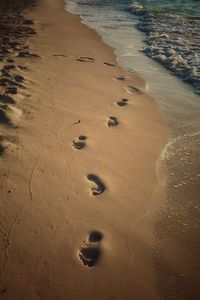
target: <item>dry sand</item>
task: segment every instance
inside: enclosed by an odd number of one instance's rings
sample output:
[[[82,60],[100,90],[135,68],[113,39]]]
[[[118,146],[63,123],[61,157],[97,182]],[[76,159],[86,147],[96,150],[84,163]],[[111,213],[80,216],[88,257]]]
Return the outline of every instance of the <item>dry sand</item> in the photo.
[[[112,49],[103,44],[97,34],[80,23],[79,18],[66,13],[63,8],[63,1],[42,0],[39,6],[27,14],[27,18],[35,20],[32,26],[38,34],[27,37],[26,43],[29,47],[30,54],[14,58],[14,66],[23,66],[10,72],[24,77],[23,86],[19,87],[16,95],[11,95],[16,103],[7,103],[2,114],[7,120],[0,125],[1,139],[0,175],[1,199],[0,205],[1,253],[1,276],[0,287],[2,299],[29,300],[40,299],[44,300],[113,299],[141,300],[162,299],[160,294],[154,248],[157,242],[155,224],[156,212],[165,196],[158,188],[160,183],[156,171],[157,161],[168,137],[168,128],[162,119],[157,106],[147,93],[144,81],[136,77],[130,76],[117,66]],[[41,57],[30,56],[31,52]]]

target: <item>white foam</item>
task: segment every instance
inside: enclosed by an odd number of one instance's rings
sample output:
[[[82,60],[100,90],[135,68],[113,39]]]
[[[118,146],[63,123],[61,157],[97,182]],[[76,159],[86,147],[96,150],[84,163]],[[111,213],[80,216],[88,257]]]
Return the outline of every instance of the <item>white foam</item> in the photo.
[[[77,4],[75,2],[69,1],[65,1],[65,10],[73,14],[76,14],[76,10]]]

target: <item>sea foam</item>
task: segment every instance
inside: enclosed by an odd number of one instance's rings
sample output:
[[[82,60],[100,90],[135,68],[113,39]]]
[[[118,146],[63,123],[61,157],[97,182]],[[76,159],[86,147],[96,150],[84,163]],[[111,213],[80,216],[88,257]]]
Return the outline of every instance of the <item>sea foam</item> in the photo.
[[[190,83],[194,86],[196,93],[200,94],[200,30],[199,32],[200,24],[200,20],[195,18],[193,19],[181,15],[169,13],[164,13],[163,10],[155,12],[150,11],[136,1],[129,8],[130,12],[139,16],[139,20],[136,28],[146,33],[147,37],[145,41],[146,45],[140,50],[148,56],[162,64],[173,73],[172,74],[177,75],[183,80]]]

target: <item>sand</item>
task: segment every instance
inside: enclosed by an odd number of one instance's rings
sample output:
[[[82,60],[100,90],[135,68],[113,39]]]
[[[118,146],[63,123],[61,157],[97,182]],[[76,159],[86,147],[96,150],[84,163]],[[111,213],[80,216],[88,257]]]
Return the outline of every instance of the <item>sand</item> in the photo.
[[[0,175],[1,199],[0,206],[1,261],[0,290],[2,299],[28,300],[89,299],[134,299],[138,300],[161,299],[155,254],[155,248],[158,242],[155,229],[156,214],[166,196],[160,189],[162,179],[157,172],[158,161],[161,152],[168,140],[168,128],[162,117],[143,80],[135,76],[128,75],[117,64],[112,49],[104,44],[96,33],[80,23],[80,19],[65,12],[63,8],[63,1],[41,0],[39,5],[27,11],[26,18],[35,22],[27,26],[37,32],[22,38],[29,51],[16,56],[16,52],[9,54],[13,59],[14,69],[9,71],[12,76],[23,76],[23,81],[14,94],[0,90],[7,105],[1,106],[0,123],[0,162],[1,166]]]

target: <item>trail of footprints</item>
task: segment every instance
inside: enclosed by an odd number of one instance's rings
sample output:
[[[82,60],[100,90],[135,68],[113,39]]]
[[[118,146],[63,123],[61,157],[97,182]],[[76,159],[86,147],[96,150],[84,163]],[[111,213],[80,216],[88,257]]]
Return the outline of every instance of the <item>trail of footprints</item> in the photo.
[[[78,254],[79,259],[85,266],[90,267],[94,266],[98,260],[101,254],[101,243],[103,236],[99,231],[92,231],[88,236],[79,249]],[[91,196],[98,197],[106,191],[106,186],[101,178],[94,174],[87,174],[86,178],[90,185],[90,190]],[[75,150],[81,150],[86,147],[86,143],[87,137],[83,135],[79,136],[79,137],[72,141],[72,145]],[[119,125],[119,121],[117,117],[113,116],[109,116],[107,119],[107,127],[116,127]],[[140,94],[141,92],[139,89],[133,86],[128,86],[124,89],[128,92],[126,93],[136,94]],[[86,62],[90,63],[96,61],[90,57],[81,56],[78,58],[76,58],[77,61],[86,63]],[[128,103],[129,99],[123,98],[118,100],[115,104],[119,107],[125,107]],[[121,81],[125,81],[125,76],[121,75],[117,75],[119,76],[113,77],[114,80]],[[114,67],[117,65],[108,62],[104,62],[104,65],[110,67]]]
[[[25,19],[21,13],[16,11],[12,8],[10,13],[6,13],[1,17],[0,30],[1,41],[0,46],[0,124],[1,128],[0,141],[0,155],[4,154],[6,148],[10,145],[15,144],[13,137],[15,133],[12,130],[5,134],[8,128],[17,129],[22,115],[28,113],[22,110],[18,101],[17,95],[26,96],[24,92],[28,86],[25,77],[20,74],[28,69],[23,63],[26,63],[27,59],[39,58],[39,56],[30,52],[29,48],[26,44],[26,38],[37,33],[30,25],[34,25],[34,21]]]
[[[14,95],[18,93],[18,88],[24,89],[23,85],[25,78],[17,73],[17,71],[26,71],[27,67],[21,64],[17,65],[15,61],[15,57],[28,58],[38,58],[39,56],[28,51],[28,47],[24,45],[23,38],[24,36],[37,33],[32,28],[24,26],[24,24],[28,25],[32,25],[32,20],[25,20],[20,16],[19,21],[23,26],[17,28],[13,27],[10,27],[6,29],[0,27],[1,36],[7,36],[0,48],[1,75],[0,84],[1,89],[0,96],[0,123],[9,126],[13,126],[12,121],[6,113],[11,109],[9,105],[15,104]],[[92,231],[80,247],[78,253],[80,261],[87,267],[93,267],[98,260],[101,254],[101,242],[104,236],[98,231]],[[102,179],[96,175],[90,173],[85,176],[90,188],[91,197],[99,198],[106,190],[106,186]],[[86,146],[88,137],[84,135],[81,135],[72,141],[72,147],[78,151],[83,150]],[[118,118],[114,116],[109,116],[106,121],[107,127],[112,128],[116,127],[120,124]],[[93,63],[95,62],[94,58],[85,56],[81,56],[75,59],[82,63]],[[7,144],[5,142],[6,139],[12,139],[0,135],[0,155],[2,154]],[[126,89],[127,93],[138,94],[142,92],[137,88],[129,85]],[[127,106],[128,102],[128,98],[122,98],[115,103],[119,107]],[[122,74],[112,78],[118,81],[123,81],[126,79]],[[115,64],[108,62],[102,62],[107,67],[115,67]],[[56,54],[53,56],[61,56],[66,57],[66,55]],[[11,40],[13,36],[16,36],[16,41]],[[80,119],[79,121],[74,124],[80,124]]]

